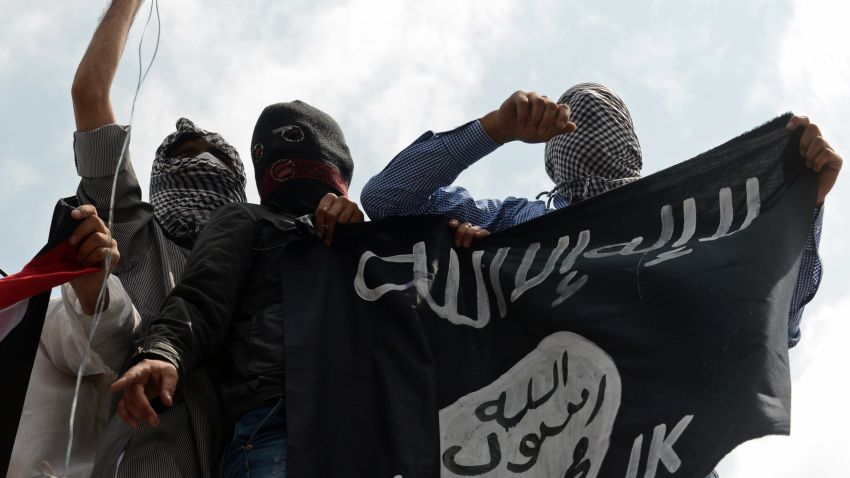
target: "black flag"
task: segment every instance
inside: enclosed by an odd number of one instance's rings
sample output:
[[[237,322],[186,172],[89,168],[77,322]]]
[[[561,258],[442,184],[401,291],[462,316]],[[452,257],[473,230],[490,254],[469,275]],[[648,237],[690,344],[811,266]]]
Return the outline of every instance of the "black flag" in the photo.
[[[445,218],[409,217],[342,228],[331,249],[312,241],[290,244],[284,266],[283,296],[286,315],[286,387],[289,442],[288,472],[293,478],[354,476],[375,478],[452,477],[703,477],[738,443],[767,434],[789,434],[790,388],[787,347],[787,325],[790,303],[815,202],[815,175],[806,170],[798,152],[799,135],[785,130],[788,114],[704,154],[636,182],[481,240],[471,249],[453,249]]]

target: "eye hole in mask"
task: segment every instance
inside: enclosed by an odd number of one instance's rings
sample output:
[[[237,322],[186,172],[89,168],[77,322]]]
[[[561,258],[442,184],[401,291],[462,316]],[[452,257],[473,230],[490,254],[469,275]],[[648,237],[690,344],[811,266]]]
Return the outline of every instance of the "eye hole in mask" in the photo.
[[[274,134],[279,134],[285,141],[290,142],[302,142],[305,138],[305,134],[301,127],[294,125],[288,125],[276,129],[271,132]]]
[[[213,164],[217,165],[225,169],[232,169],[225,162],[212,153],[207,151],[208,152],[203,152],[194,156],[197,159],[206,161]]]

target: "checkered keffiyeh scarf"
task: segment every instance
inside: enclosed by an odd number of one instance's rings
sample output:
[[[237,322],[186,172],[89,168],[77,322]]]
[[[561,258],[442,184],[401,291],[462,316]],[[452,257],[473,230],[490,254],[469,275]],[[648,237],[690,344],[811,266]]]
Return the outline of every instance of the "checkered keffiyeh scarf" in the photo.
[[[640,178],[642,163],[641,150],[628,109],[620,98],[605,86],[594,83],[582,83],[569,88],[559,99],[558,103],[566,103],[571,109],[571,120],[578,126],[575,132],[557,136],[546,143],[545,162],[547,173],[556,185],[555,191],[569,199],[571,203],[583,200]]]
[[[176,124],[177,130],[166,138],[157,150],[152,169],[150,188],[150,200],[157,220],[169,238],[182,245],[189,247],[193,244],[204,225],[216,209],[228,203],[246,201],[245,191],[246,179],[243,165],[237,151],[218,134],[200,129],[190,120],[181,117]],[[169,148],[185,137],[198,137],[204,139],[217,151],[227,156],[232,161],[232,169],[220,161],[202,157],[177,158],[168,156]]]

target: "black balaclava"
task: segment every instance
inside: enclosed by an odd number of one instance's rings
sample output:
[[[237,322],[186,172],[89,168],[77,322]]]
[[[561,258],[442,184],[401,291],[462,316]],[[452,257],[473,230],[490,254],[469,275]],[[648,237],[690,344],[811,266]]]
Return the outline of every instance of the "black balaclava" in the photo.
[[[242,162],[236,150],[219,135],[199,128],[186,118],[180,118],[176,124],[176,131],[168,136],[157,149],[152,169],[150,185],[150,202],[153,207],[155,217],[168,238],[185,247],[191,247],[213,212],[223,205],[234,202],[246,202],[245,189],[246,179]],[[203,138],[217,154],[205,153],[192,157],[177,158],[172,156],[173,146],[186,138]],[[216,154],[228,158],[230,165],[225,164]]]
[[[559,104],[566,103],[571,109],[571,119],[577,126],[576,132],[559,135],[546,142],[545,163],[548,175],[556,185],[555,191],[569,199],[572,204],[640,178],[642,165],[641,149],[629,112],[622,100],[607,87],[594,83],[582,83],[569,88],[558,100]]]
[[[255,168],[255,177],[262,204],[271,204],[297,215],[313,213],[321,198],[329,192],[346,197],[353,171],[353,162],[342,132],[335,120],[325,113],[301,101],[293,102],[273,104],[265,108],[258,119],[252,137],[252,157]]]

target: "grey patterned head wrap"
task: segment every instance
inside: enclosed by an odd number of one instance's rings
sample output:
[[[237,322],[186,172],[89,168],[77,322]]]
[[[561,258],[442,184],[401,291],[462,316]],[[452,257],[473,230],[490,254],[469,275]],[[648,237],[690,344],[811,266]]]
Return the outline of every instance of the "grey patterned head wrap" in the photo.
[[[176,124],[176,131],[165,138],[157,150],[152,169],[150,187],[150,200],[156,218],[168,237],[183,246],[191,247],[204,225],[216,209],[231,202],[244,202],[246,179],[242,162],[237,151],[218,134],[200,129],[191,121],[181,117]],[[216,151],[216,155],[203,154],[195,157],[170,157],[171,148],[181,140],[191,138],[202,138]],[[228,166],[216,157],[223,155],[230,160]]]
[[[558,103],[566,103],[571,109],[571,120],[578,126],[575,132],[557,136],[546,142],[545,161],[547,173],[556,185],[555,191],[575,203],[640,178],[642,163],[641,150],[628,109],[620,98],[605,86],[594,83],[581,83],[570,88],[559,98]]]

